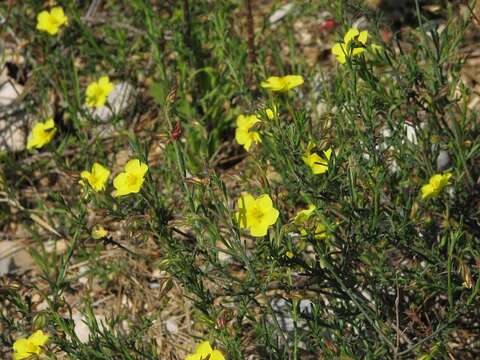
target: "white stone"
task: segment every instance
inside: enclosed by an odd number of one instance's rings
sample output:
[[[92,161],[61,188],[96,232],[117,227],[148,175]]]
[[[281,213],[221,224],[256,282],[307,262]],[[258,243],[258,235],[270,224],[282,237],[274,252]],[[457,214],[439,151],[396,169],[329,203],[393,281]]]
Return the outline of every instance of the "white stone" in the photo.
[[[415,128],[413,125],[406,123],[405,125],[407,138],[410,142],[416,145],[418,142]]]
[[[328,111],[328,105],[323,101],[319,101],[317,104],[316,108],[317,114],[318,116],[322,116],[326,114]]]
[[[8,240],[2,240],[0,243],[0,276],[17,271],[24,271],[29,269],[33,267],[33,260],[27,250],[24,243],[22,241],[16,240],[12,241]]]
[[[23,91],[23,87],[10,79],[0,82],[0,115],[3,114],[0,118],[0,151],[20,151],[25,149],[27,133],[28,121],[25,111],[21,110],[15,111],[10,107]],[[12,110],[11,114],[7,113]]]
[[[440,172],[444,171],[449,167],[450,163],[450,157],[447,151],[443,150],[442,149],[439,153],[439,154],[437,157],[437,171],[441,171]]]
[[[166,320],[165,325],[167,331],[173,334],[179,333],[178,332],[178,326],[176,322],[173,318],[170,318]]]
[[[293,3],[287,3],[275,11],[269,18],[269,22],[272,24],[273,24],[279,21],[285,17],[293,8]]]
[[[352,28],[358,28],[360,31],[368,28],[369,27],[369,23],[366,17],[362,16],[352,24]]]
[[[311,300],[307,299],[302,299],[299,304],[300,312],[308,314],[311,314],[313,309],[313,304]]]
[[[86,322],[87,321],[84,315],[76,311],[72,316],[72,320],[74,321],[75,326],[74,331],[79,340],[83,343],[87,343],[89,339],[90,330]],[[105,328],[105,316],[101,315],[94,315],[99,328],[101,330]]]
[[[3,84],[0,84],[0,106],[7,106],[14,102],[20,95],[23,91],[23,86],[14,82],[13,80],[9,80]]]

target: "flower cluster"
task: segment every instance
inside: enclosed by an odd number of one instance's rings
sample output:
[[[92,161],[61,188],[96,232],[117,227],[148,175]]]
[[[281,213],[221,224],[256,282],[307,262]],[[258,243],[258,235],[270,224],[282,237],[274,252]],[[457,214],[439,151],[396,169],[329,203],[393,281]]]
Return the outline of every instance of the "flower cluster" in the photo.
[[[113,185],[116,190],[112,193],[113,197],[119,197],[134,193],[139,193],[145,179],[145,176],[148,170],[148,165],[142,162],[138,159],[131,159],[126,164],[123,171],[114,178]],[[108,179],[110,175],[110,170],[98,163],[94,163],[91,171],[82,171],[80,177],[80,184],[85,186],[85,180],[93,190],[93,191],[98,192],[105,190]]]
[[[358,56],[363,53],[367,50],[367,43],[369,35],[368,30],[360,31],[356,28],[350,28],[344,36],[343,42],[339,42],[334,45],[331,50],[332,53],[340,64],[345,64],[347,60]],[[371,51],[374,53],[379,53],[383,48],[379,45],[375,44],[371,44]]]
[[[234,218],[240,229],[246,230],[252,237],[263,237],[267,235],[270,228],[277,223],[280,213],[274,206],[271,196],[266,193],[256,197],[249,193],[244,193],[237,199],[237,209]],[[123,170],[113,180],[114,190],[111,195],[115,198],[141,192],[149,167],[139,159],[130,159],[125,165]],[[311,234],[315,240],[329,239],[333,236],[329,229],[329,224],[319,216],[316,205],[309,204],[307,208],[298,211],[293,220],[293,226],[304,238]],[[331,52],[340,64],[344,64],[368,50],[367,45],[369,37],[368,31],[360,31],[354,27],[346,32],[342,40],[332,47]],[[258,145],[262,143],[262,135],[261,130],[267,122],[263,123],[261,114],[239,115],[236,119],[235,139],[248,152],[254,144]],[[331,147],[320,148],[310,141],[300,158],[313,175],[326,174],[335,163]],[[115,86],[105,74],[89,84],[85,90],[85,107],[90,108],[101,108],[107,104],[108,98]],[[49,336],[38,330],[29,337],[16,340],[13,346],[13,360],[24,359],[42,354]],[[68,18],[61,7],[55,7],[48,11],[43,11],[37,15],[37,29],[52,35],[58,34],[61,28],[68,25]],[[90,170],[85,170],[80,173],[80,183],[97,193],[106,190],[111,171],[100,163],[94,162]],[[53,118],[49,118],[42,122],[35,123],[28,138],[27,149],[39,149],[51,142],[57,131]],[[299,75],[289,75],[285,76],[272,76],[261,82],[260,86],[272,92],[283,93],[282,98],[286,98],[285,93],[303,84],[305,79]],[[445,187],[449,185],[452,173],[434,174],[420,189],[421,198],[425,200],[439,196]],[[185,360],[225,360],[223,355],[218,349],[213,349],[208,341],[203,341],[197,347],[194,353],[187,356]],[[276,105],[265,109],[264,118],[272,124],[276,124],[280,114]],[[108,232],[102,225],[96,225],[91,232],[91,237],[98,240],[109,236]],[[379,52],[382,48],[374,43],[369,46],[375,52]],[[284,254],[289,258],[295,257],[290,250]]]
[[[261,123],[261,121],[258,114],[246,115],[242,115],[237,116],[235,138],[238,144],[243,146],[248,152],[252,145],[261,143],[261,137],[258,128]],[[273,76],[270,77],[261,83],[261,86],[274,92],[285,92],[303,84],[304,82],[303,77],[299,75],[288,75],[283,77]],[[265,108],[265,113],[268,120],[272,120],[278,117],[278,110],[275,105],[270,108]]]
[[[337,60],[340,64],[344,64],[348,58],[357,56],[365,51],[365,46],[367,42],[368,38],[368,31],[360,31],[356,28],[352,28],[347,31],[344,37],[343,42],[336,43],[332,48],[332,54],[336,56]]]

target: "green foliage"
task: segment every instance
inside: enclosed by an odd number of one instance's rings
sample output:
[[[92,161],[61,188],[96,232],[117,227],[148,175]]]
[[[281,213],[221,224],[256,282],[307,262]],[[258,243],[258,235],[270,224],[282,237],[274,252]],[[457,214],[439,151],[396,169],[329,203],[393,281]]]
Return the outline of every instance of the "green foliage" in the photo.
[[[59,130],[53,142],[37,153],[2,154],[0,191],[6,200],[0,203],[0,223],[4,229],[11,220],[22,223],[35,243],[31,250],[45,287],[29,281],[20,294],[7,285],[0,298],[7,311],[0,314],[0,346],[11,347],[16,338],[41,327],[51,335],[46,355],[53,359],[62,351],[71,359],[145,359],[170,358],[159,350],[150,330],[157,319],[155,312],[132,317],[112,312],[104,325],[97,322],[90,294],[78,295],[80,307],[91,336],[83,343],[74,332],[73,306],[67,299],[78,280],[75,264],[88,263],[88,276],[104,290],[121,288],[118,278],[132,279],[133,291],[148,291],[148,284],[137,282],[131,263],[146,263],[147,271],[165,270],[193,303],[191,332],[200,333],[230,359],[244,359],[251,355],[264,359],[432,359],[474,354],[478,349],[479,330],[472,330],[472,319],[478,318],[480,218],[480,146],[477,113],[468,107],[471,93],[460,77],[465,60],[458,52],[472,19],[446,8],[443,31],[417,9],[418,26],[404,33],[401,41],[381,42],[377,29],[371,28],[369,42],[383,46],[378,52],[368,50],[327,71],[304,63],[294,36],[293,14],[274,33],[265,22],[256,34],[257,62],[249,62],[243,2],[229,0],[161,2],[137,0],[128,2],[104,1],[105,19],[86,19],[84,2],[67,1],[62,4],[70,19],[68,30],[55,38],[34,31],[35,16],[42,8],[32,0],[12,8],[6,26],[28,42],[24,53],[35,89],[27,95],[35,105],[31,112],[36,118],[54,115]],[[114,134],[101,139],[93,130],[102,124],[84,108],[86,84],[106,73],[116,82],[127,81],[136,88],[134,100],[125,113],[112,119]],[[112,185],[100,194],[79,187],[79,173],[97,161],[119,172],[120,154],[124,152],[150,165],[141,192],[122,198],[111,197]],[[269,194],[281,215],[266,237],[250,237],[234,219],[240,193]],[[235,118],[240,114],[256,114],[261,121],[253,128],[263,139],[246,153],[235,143]],[[259,83],[271,74],[303,74],[305,85],[283,93],[273,93],[260,88]],[[422,199],[420,189],[435,173],[452,172],[451,184],[434,199]],[[326,173],[315,175],[302,159],[311,143],[318,154],[333,149]],[[334,40],[341,39],[352,23],[349,3],[340,2],[329,4],[342,28]],[[119,242],[113,235],[98,241],[90,236],[93,224],[110,225],[121,233]],[[303,226],[293,221],[296,212],[310,204],[317,207],[311,219]],[[298,1],[295,18],[317,13],[315,2]],[[62,253],[46,251],[46,240],[65,241],[68,249]],[[456,349],[451,345],[469,328],[474,342]],[[38,294],[48,304],[43,311],[32,310],[31,293]],[[107,262],[100,255],[110,249],[120,249],[123,259]],[[446,153],[451,161],[439,170],[438,158]],[[278,115],[269,120],[266,110],[276,108]],[[36,189],[31,197],[22,193],[26,187]],[[8,5],[0,5],[0,15],[7,14]],[[122,330],[122,321],[128,321],[129,331]],[[371,24],[385,25],[371,17]],[[322,224],[322,237],[315,229]]]

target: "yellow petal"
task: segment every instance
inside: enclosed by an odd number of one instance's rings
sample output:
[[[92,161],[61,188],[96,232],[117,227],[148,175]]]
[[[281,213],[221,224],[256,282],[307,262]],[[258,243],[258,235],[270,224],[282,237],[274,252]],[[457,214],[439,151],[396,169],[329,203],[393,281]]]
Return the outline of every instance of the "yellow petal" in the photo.
[[[304,80],[302,76],[298,75],[289,75],[284,77],[287,83],[286,90],[289,90],[295,87],[302,85],[304,82]]]
[[[359,30],[356,28],[350,28],[346,34],[345,33],[344,39],[344,43],[347,45],[357,36],[359,35]]]
[[[247,222],[247,209],[252,208],[255,204],[255,200],[253,196],[250,194],[246,193],[241,195],[237,201],[237,205],[239,210],[235,214],[235,218],[241,228],[244,229],[248,227],[249,226]]]
[[[257,223],[259,224],[254,224],[254,225],[250,227],[250,235],[256,237],[261,237],[265,236],[268,232],[269,225],[265,223]]]
[[[225,359],[222,353],[218,350],[213,350],[213,352],[211,354],[210,360],[225,360]]]
[[[427,199],[435,195],[435,190],[433,186],[429,184],[426,184],[422,186],[421,191],[422,195],[422,199]]]
[[[97,93],[97,89],[98,85],[96,82],[92,82],[87,86],[86,93],[87,97],[95,97],[93,96]]]
[[[96,182],[95,186],[93,185],[92,185],[96,191],[99,191],[104,190],[107,181],[109,176],[110,176],[110,170],[109,170],[98,163],[94,163],[92,167],[92,173],[95,177],[96,178]]]
[[[453,175],[453,174],[449,172],[450,173],[445,173],[444,176],[445,181],[448,183],[450,179]]]
[[[23,338],[19,338],[14,342],[13,347],[14,351],[19,352],[19,353],[26,352],[28,345],[29,341],[27,339]]]
[[[148,170],[148,166],[144,163],[142,162],[138,159],[130,159],[125,166],[125,172],[134,174],[138,176],[142,177],[146,174]]]
[[[324,153],[327,160],[329,161],[331,157],[332,149],[330,148],[328,148]]]
[[[297,75],[288,75],[283,77],[273,76],[269,77],[267,80],[261,83],[262,87],[269,89],[273,91],[278,91],[280,92],[287,91],[304,83],[303,76]]]
[[[344,64],[346,61],[346,50],[344,45],[340,43],[336,43],[332,48],[332,53],[340,64]]]
[[[265,220],[264,220],[268,225],[268,226],[272,225],[276,223],[279,216],[279,211],[276,209],[272,207],[266,214],[265,216]]]
[[[54,128],[55,126],[55,124],[53,118],[49,118],[44,122],[43,126],[44,124],[44,130],[49,130]]]
[[[188,356],[184,359],[187,360],[201,360],[200,355],[194,354],[189,354],[191,355],[186,355]]]
[[[117,190],[113,192],[113,197],[117,197],[126,195],[130,193],[129,188],[128,177],[126,173],[122,172],[114,178],[113,183],[115,189]]]
[[[58,25],[63,25],[68,23],[68,18],[65,16],[63,8],[57,6],[51,9],[50,14],[51,16]]]
[[[267,80],[262,82],[261,85],[264,88],[270,89],[274,91],[279,91],[277,90],[282,89],[283,85],[280,78],[276,76],[272,76],[268,78],[267,79]]]
[[[207,341],[202,341],[197,347],[195,352],[196,354],[202,356],[200,357],[205,357],[211,354],[212,350],[213,351],[209,342]]]
[[[346,55],[346,51],[344,45],[341,43],[337,43],[332,47],[331,51],[333,55],[337,56],[341,55],[344,56]]]
[[[245,115],[239,115],[237,118],[236,122],[237,124],[237,128],[239,128],[247,131],[251,129],[256,123],[260,122],[260,119],[255,115],[243,116]]]
[[[365,50],[365,48],[361,47],[356,47],[352,49],[352,56],[356,56],[364,52]]]
[[[366,31],[359,32],[361,33],[358,36],[358,41],[364,45],[366,45],[368,38],[368,31],[364,30]]]
[[[38,346],[42,347],[43,346],[47,343],[48,339],[49,338],[47,334],[43,333],[43,331],[42,330],[38,330],[32,334],[27,340]]]
[[[247,127],[247,121],[246,116],[245,116],[241,114],[237,116],[236,123],[237,128],[242,128],[242,129]]]
[[[252,140],[250,136],[249,135],[248,131],[245,130],[240,128],[237,128],[235,132],[235,138],[238,144],[243,145],[246,151],[247,150],[248,151],[252,143]]]
[[[46,31],[46,30],[48,27],[48,22],[50,15],[47,11],[41,11],[37,16],[37,23],[36,27],[38,31],[39,30]]]
[[[273,203],[269,195],[268,194],[264,194],[260,196],[255,200],[255,205],[259,208],[265,211],[269,210],[273,205]]]
[[[306,222],[309,219],[316,209],[316,206],[312,204],[308,205],[307,209],[299,210],[294,219],[294,222],[297,223],[297,224]]]
[[[320,223],[316,225],[315,232],[315,239],[323,239],[327,238],[327,229],[325,225]]]
[[[108,76],[101,76],[98,82],[98,86],[101,88],[104,95],[104,96],[108,96],[113,89],[114,88],[113,83],[111,83]]]
[[[89,182],[92,175],[90,172],[86,171],[82,171],[80,175],[81,178],[87,180]]]
[[[249,208],[255,205],[255,199],[252,195],[248,193],[243,193],[240,198],[237,200],[238,208],[243,209]]]

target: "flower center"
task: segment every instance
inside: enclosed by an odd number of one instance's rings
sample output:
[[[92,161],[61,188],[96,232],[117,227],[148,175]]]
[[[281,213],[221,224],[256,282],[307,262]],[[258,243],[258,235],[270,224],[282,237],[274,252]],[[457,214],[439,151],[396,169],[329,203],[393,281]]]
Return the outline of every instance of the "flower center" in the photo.
[[[138,180],[138,177],[136,175],[132,174],[128,174],[127,177],[127,182],[129,186],[133,186],[137,184]]]
[[[61,25],[59,21],[54,16],[50,16],[49,18],[49,22],[52,27],[59,27]]]
[[[98,180],[97,176],[93,173],[91,173],[90,180],[91,183],[94,184],[98,182]]]
[[[253,207],[251,211],[252,217],[259,222],[260,222],[265,215],[265,212],[257,207]]]
[[[95,97],[98,98],[103,97],[104,95],[104,89],[103,91],[102,87],[98,86],[96,89],[95,93]]]
[[[29,341],[26,347],[26,353],[31,354],[38,354],[39,352],[38,346],[33,343]]]

